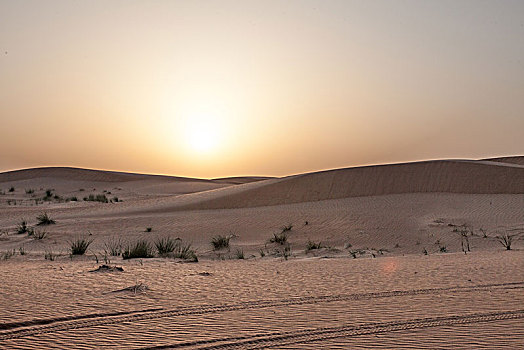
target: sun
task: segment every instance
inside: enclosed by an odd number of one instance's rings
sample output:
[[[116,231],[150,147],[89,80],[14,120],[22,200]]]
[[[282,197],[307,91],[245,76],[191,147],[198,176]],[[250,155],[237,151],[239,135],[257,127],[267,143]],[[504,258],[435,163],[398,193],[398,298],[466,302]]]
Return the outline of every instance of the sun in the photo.
[[[197,115],[194,115],[188,118],[186,122],[186,134],[187,144],[192,151],[200,153],[209,153],[216,150],[219,146],[221,137],[220,129],[220,125],[217,117],[210,114],[201,114]]]

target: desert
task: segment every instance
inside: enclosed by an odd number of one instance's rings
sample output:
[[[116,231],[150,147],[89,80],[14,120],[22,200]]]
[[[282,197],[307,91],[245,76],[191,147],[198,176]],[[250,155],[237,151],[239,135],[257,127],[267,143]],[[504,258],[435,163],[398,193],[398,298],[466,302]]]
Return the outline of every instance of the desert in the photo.
[[[0,173],[1,274],[2,278],[0,338],[3,348],[121,348],[125,349],[306,348],[495,348],[514,349],[523,347],[524,255],[524,162],[522,157],[481,160],[442,160],[340,169],[275,178],[253,177],[211,180],[132,174],[72,168],[40,168]],[[146,256],[135,252],[137,242],[147,242]],[[54,223],[38,225],[37,217],[45,213]],[[88,242],[85,252],[72,250],[78,242]],[[511,238],[510,250],[503,241]],[[20,226],[26,221],[26,233]]]
[[[403,349],[524,350],[524,0],[429,0],[0,0],[0,350],[94,349],[129,350],[200,349]]]

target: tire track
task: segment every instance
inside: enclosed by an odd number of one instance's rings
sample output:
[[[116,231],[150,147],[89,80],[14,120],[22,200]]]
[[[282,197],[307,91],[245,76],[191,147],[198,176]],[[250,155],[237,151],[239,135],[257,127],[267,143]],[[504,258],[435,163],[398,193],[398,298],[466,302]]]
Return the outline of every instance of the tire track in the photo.
[[[460,324],[467,324],[524,318],[524,309],[519,310],[463,315],[457,315],[427,318],[412,319],[404,321],[397,321],[378,323],[368,323],[355,326],[346,326],[319,328],[299,331],[285,332],[276,332],[246,336],[232,337],[204,340],[143,348],[138,350],[154,350],[177,349],[190,347],[196,349],[202,350],[223,349],[260,349],[270,347],[311,342],[316,341],[323,341],[336,338],[350,337],[399,331],[455,325]]]
[[[283,299],[262,300],[243,302],[234,304],[208,305],[183,307],[172,309],[150,309],[133,311],[129,313],[101,314],[82,315],[59,318],[40,319],[23,322],[17,322],[0,325],[0,340],[14,339],[46,333],[64,331],[95,326],[116,324],[167,317],[175,317],[189,315],[197,315],[231,311],[298,305],[325,303],[341,301],[352,301],[385,298],[391,297],[433,294],[444,292],[458,292],[462,293],[493,288],[504,289],[524,288],[524,282],[509,282],[511,283],[490,284],[466,286],[405,290],[397,290],[380,292],[303,297],[299,297]]]

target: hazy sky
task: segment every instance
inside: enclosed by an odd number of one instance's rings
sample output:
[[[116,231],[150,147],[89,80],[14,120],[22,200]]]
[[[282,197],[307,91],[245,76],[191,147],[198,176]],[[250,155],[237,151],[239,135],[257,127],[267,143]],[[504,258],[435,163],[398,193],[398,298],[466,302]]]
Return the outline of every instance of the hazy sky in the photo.
[[[347,166],[438,158],[468,158],[524,154],[524,1],[265,1],[42,1],[0,0],[0,171],[26,167],[59,165],[200,177],[216,177],[238,175],[280,175]]]

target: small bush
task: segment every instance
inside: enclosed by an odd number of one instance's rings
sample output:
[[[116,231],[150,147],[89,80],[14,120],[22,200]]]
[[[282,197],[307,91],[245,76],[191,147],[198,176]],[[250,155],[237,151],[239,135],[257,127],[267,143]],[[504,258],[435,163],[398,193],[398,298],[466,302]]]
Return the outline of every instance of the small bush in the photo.
[[[154,243],[160,256],[163,256],[173,252],[178,245],[179,245],[179,241],[170,237],[163,237],[165,238],[160,238],[155,241]]]
[[[28,194],[33,194],[34,193],[34,189],[25,189],[25,193]]]
[[[118,197],[114,196],[116,197],[113,197],[112,201],[113,199],[113,203],[114,202],[118,203],[120,201]]]
[[[211,243],[213,247],[214,250],[218,250],[222,249],[229,248],[229,246],[230,238],[232,237],[219,235],[214,237],[213,236]]]
[[[314,250],[322,248],[321,243],[321,242],[316,243],[310,240],[309,239],[306,245],[306,253],[312,250]]]
[[[236,257],[237,259],[241,259],[241,260],[245,259],[244,252],[243,250],[239,249],[237,249],[236,252]]]
[[[56,222],[56,221],[50,218],[46,212],[38,216],[37,217],[38,223],[36,224],[40,226],[42,225],[46,225],[55,224]]]
[[[122,259],[145,258],[150,258],[154,257],[153,249],[150,243],[146,240],[141,239],[132,244],[128,244],[125,248],[122,254]]]
[[[96,196],[92,194],[91,194],[88,196],[83,198],[84,201],[94,201],[104,203],[108,203],[109,201],[109,199],[103,194],[97,194]]]
[[[78,200],[79,199],[75,196],[71,196],[73,197],[69,197],[68,200],[68,201],[72,201],[77,202]]]
[[[84,255],[90,245],[90,244],[94,241],[86,238],[78,238],[71,242],[70,243],[71,255]]]
[[[28,228],[27,223],[25,220],[23,220],[18,224],[17,229],[17,233],[19,234],[23,234],[28,232]]]
[[[25,248],[22,244],[22,246],[20,246],[18,250],[19,250],[20,255],[25,255],[26,253]]]
[[[506,249],[507,250],[511,250],[511,248],[513,240],[517,235],[515,234],[512,235],[505,233],[504,234],[496,236],[496,238]]]
[[[440,246],[439,249],[441,253],[446,253],[447,251],[447,247],[445,246]]]
[[[47,235],[48,233],[44,230],[31,230],[29,236],[36,240],[41,240],[48,236]]]
[[[274,234],[272,238],[270,238],[269,242],[272,243],[276,243],[282,245],[284,245],[287,241],[287,235],[284,230],[283,232],[276,234]]]
[[[15,190],[15,188],[14,187],[10,187],[8,191],[10,192],[14,192]]]
[[[198,262],[198,258],[196,254],[195,250],[192,249],[191,244],[187,244],[183,245],[180,241],[177,241],[177,244],[175,249],[173,253],[173,257],[176,258],[194,262]]]
[[[147,227],[145,230],[145,232],[152,232],[152,227]]]

